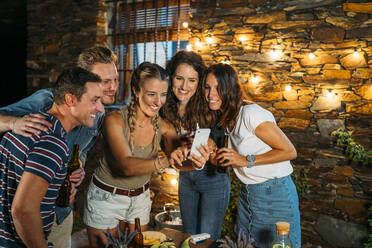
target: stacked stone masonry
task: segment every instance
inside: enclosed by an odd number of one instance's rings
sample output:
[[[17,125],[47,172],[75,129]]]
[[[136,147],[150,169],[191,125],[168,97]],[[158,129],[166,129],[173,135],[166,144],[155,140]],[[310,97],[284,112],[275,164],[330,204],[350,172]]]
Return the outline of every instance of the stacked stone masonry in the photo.
[[[304,248],[319,245],[326,247],[362,247],[360,241],[367,232],[367,210],[372,202],[372,169],[350,163],[340,148],[334,146],[329,134],[342,125],[354,131],[353,138],[364,145],[366,149],[372,149],[372,123],[372,3],[368,1],[337,1],[333,0],[315,1],[293,1],[245,0],[227,1],[222,0],[205,2],[192,1],[191,8],[190,41],[194,49],[202,55],[208,65],[221,62],[231,64],[238,72],[245,99],[254,101],[268,109],[274,114],[279,125],[294,143],[298,151],[298,157],[293,163],[296,173],[306,172],[308,190],[300,200]],[[271,51],[280,51],[279,56],[273,57]],[[211,37],[213,42],[207,42],[206,37]],[[346,228],[335,228],[341,225]],[[290,90],[285,89],[290,84]],[[340,239],[343,234],[346,239]],[[197,47],[197,42],[202,45]]]
[[[245,99],[254,101],[272,112],[278,123],[297,148],[298,158],[293,161],[296,174],[301,175],[309,187],[300,200],[302,223],[303,247],[361,247],[360,240],[367,235],[367,210],[372,202],[372,172],[370,168],[351,163],[345,156],[342,149],[333,144],[329,134],[342,125],[353,131],[353,138],[367,149],[372,149],[372,5],[371,1],[310,0],[191,0],[190,42],[194,50],[200,53],[208,65],[220,62],[230,63],[238,72]],[[27,70],[29,94],[40,88],[49,87],[63,67],[72,63],[81,50],[96,43],[106,42],[107,16],[108,7],[103,0],[91,1],[32,0],[27,2],[28,25]],[[168,183],[173,176],[154,176],[154,203],[158,209],[167,201],[177,202],[177,191],[168,192],[162,182]],[[96,166],[97,159],[88,159],[87,166]],[[89,153],[91,157],[100,149],[98,145]],[[206,37],[210,37],[214,40],[207,44]],[[201,42],[201,47],[196,46],[197,41]]]

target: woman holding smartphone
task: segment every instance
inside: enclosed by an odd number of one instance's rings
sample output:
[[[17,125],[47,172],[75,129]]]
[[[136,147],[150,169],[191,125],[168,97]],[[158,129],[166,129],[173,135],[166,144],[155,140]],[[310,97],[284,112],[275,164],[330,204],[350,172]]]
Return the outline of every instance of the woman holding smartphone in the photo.
[[[208,68],[202,83],[205,97],[204,101],[208,103],[212,117],[217,115],[221,125],[229,131],[229,141],[228,148],[218,149],[216,158],[222,166],[232,166],[235,173],[243,184],[239,199],[236,231],[243,230],[247,237],[253,237],[255,247],[270,247],[275,235],[275,223],[279,221],[285,221],[290,223],[290,237],[293,247],[301,248],[301,237],[299,203],[296,188],[290,176],[293,170],[289,160],[296,158],[297,154],[295,148],[287,137],[276,124],[274,117],[271,113],[256,104],[243,102],[237,74],[231,66],[226,64],[216,64]]]
[[[152,173],[168,167],[172,164],[181,164],[187,152],[186,149],[178,148],[174,150],[174,142],[177,138],[174,127],[168,122],[159,117],[159,110],[165,104],[169,83],[169,76],[163,68],[156,64],[148,62],[143,62],[132,72],[131,83],[132,96],[130,105],[119,110],[112,112],[105,118],[103,131],[104,143],[103,157],[92,178],[87,195],[87,201],[84,213],[84,223],[86,224],[90,247],[103,247],[109,242],[104,232],[108,230],[115,235],[118,224],[123,234],[128,226],[130,231],[134,231],[135,219],[139,216],[142,230],[146,230],[147,225],[150,220],[151,203],[149,187],[149,183]],[[192,157],[192,162],[201,167],[207,160],[203,158],[209,156],[207,149],[199,148],[198,150],[204,157]],[[163,139],[165,150],[169,156],[159,157],[158,153],[161,139]]]
[[[207,162],[203,168],[199,168],[188,171],[181,169],[179,179],[179,198],[181,215],[183,222],[184,232],[192,234],[205,233],[209,233],[212,239],[218,240],[221,234],[222,226],[230,195],[230,179],[226,170],[218,171],[215,166]],[[170,122],[175,126],[179,137],[185,136],[192,131],[195,131],[198,123],[201,128],[206,127],[211,128],[210,138],[218,145],[223,146],[224,130],[223,128],[213,125],[213,120],[207,120],[204,113],[208,112],[207,104],[199,104],[203,97],[200,80],[206,68],[201,56],[193,52],[183,51],[178,51],[167,64],[166,68],[171,78],[171,87],[169,88],[167,100],[161,111],[161,116]]]

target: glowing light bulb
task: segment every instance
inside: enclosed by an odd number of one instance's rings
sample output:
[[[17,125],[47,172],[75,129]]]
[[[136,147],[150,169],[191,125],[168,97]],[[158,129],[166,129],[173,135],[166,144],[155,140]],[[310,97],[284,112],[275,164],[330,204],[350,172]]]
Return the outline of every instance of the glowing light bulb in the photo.
[[[239,37],[239,39],[242,43],[243,42],[247,40],[247,37],[243,35]]]
[[[225,60],[224,60],[220,62],[224,64],[229,64],[229,61]]]
[[[331,89],[329,89],[326,95],[328,98],[333,98],[335,95],[334,91],[333,93]]]
[[[359,54],[356,50],[354,53],[353,51],[353,57],[356,58],[360,55]]]
[[[282,52],[277,50],[274,50],[270,51],[271,58],[272,56],[274,59],[278,58],[282,56]]]
[[[190,44],[189,43],[186,47],[187,52],[188,51],[192,51],[192,45]]]
[[[188,22],[183,22],[182,25],[185,29],[186,28],[188,27]]]
[[[308,55],[309,59],[314,59],[315,57],[316,56],[312,53],[311,53]]]
[[[176,185],[178,182],[178,180],[174,178],[173,179],[172,178],[170,182],[172,185]]]
[[[292,89],[291,85],[286,85],[285,89],[286,91],[290,91]]]
[[[207,43],[211,44],[212,42],[213,44],[213,38],[211,37],[207,37],[206,39]]]
[[[259,77],[255,76],[251,77],[251,82],[255,84],[257,84],[259,81]]]
[[[198,40],[195,44],[197,48],[200,48],[202,45],[203,44],[199,41]]]

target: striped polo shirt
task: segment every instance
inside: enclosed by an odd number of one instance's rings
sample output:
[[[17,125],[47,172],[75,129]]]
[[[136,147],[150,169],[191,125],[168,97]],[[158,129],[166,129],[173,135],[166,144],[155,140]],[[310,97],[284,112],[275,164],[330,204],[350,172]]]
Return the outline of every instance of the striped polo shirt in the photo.
[[[24,171],[35,174],[46,180],[50,184],[46,193],[42,200],[40,207],[43,228],[46,240],[49,234],[54,221],[55,201],[58,195],[58,191],[66,175],[68,158],[69,158],[69,150],[65,140],[66,132],[57,118],[49,114],[45,114],[46,120],[52,123],[53,127],[49,129],[49,132],[43,132],[38,135],[34,135],[30,138],[24,137],[11,132],[7,132],[2,139],[0,143],[0,242],[0,247],[25,247],[20,238],[16,232],[11,214],[11,205],[19,183]]]

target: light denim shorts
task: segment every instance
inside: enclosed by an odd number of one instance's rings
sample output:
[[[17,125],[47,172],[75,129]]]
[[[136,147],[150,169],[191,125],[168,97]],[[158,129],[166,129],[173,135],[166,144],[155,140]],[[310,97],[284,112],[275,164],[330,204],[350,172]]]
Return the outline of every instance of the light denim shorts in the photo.
[[[91,182],[87,194],[87,201],[84,210],[84,223],[88,226],[99,229],[115,228],[121,220],[131,224],[135,223],[135,218],[139,216],[141,225],[145,225],[149,223],[151,207],[152,202],[150,198],[150,191],[149,189],[137,196],[130,197],[111,193],[99,188]]]
[[[249,235],[255,239],[254,247],[267,248],[271,247],[276,231],[275,223],[279,221],[285,221],[290,223],[290,230],[289,234],[293,248],[301,248],[301,231],[300,220],[299,203],[296,188],[290,176],[284,176],[286,177],[271,179],[259,184],[254,184],[242,185],[238,206],[238,213],[236,227],[236,233],[241,229],[245,233],[248,239]]]

